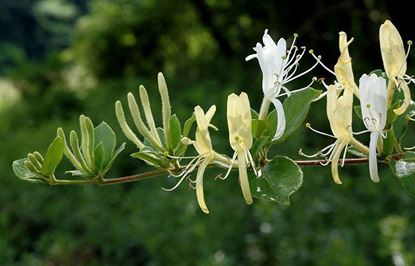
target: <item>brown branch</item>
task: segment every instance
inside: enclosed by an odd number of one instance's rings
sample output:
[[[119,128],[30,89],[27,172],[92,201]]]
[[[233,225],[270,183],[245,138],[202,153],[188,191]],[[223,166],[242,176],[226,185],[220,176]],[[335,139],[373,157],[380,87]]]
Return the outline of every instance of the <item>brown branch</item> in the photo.
[[[300,166],[320,166],[328,163],[328,161],[326,160],[296,160],[298,161],[293,161]],[[345,159],[344,162],[345,165],[361,164],[365,164],[368,163],[368,158],[354,158],[350,159]],[[339,160],[339,164],[343,164],[343,160]]]
[[[108,185],[121,183],[125,183],[137,181],[146,179],[164,174],[170,173],[168,171],[164,169],[159,169],[161,170],[155,170],[139,174],[121,177],[117,178],[113,178],[103,179],[101,184],[104,185]]]
[[[147,179],[165,174],[169,174],[173,170],[175,171],[185,169],[183,167],[179,169],[162,169],[150,171],[143,173],[116,178],[110,178],[83,180],[55,180],[54,185],[86,184],[108,185],[115,184],[126,183],[139,181]],[[298,165],[301,166],[319,166],[330,163],[328,160],[322,159],[324,160],[297,160],[293,161]],[[349,165],[368,164],[368,158],[349,158],[351,159],[339,160],[339,164]],[[403,155],[401,154],[390,155],[390,159],[396,160],[400,160]],[[386,159],[378,162],[387,163]]]

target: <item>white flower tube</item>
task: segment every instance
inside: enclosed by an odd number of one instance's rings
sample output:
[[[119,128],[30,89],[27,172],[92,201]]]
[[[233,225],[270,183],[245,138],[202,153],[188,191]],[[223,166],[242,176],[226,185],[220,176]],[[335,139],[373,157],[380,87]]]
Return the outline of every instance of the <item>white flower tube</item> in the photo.
[[[387,111],[387,96],[386,81],[385,79],[374,74],[368,75],[364,74],[359,81],[360,97],[362,116],[362,118],[367,129],[371,132],[369,150],[369,168],[371,179],[375,182],[379,182],[377,163],[377,157],[376,148],[379,136],[379,135],[383,136],[383,131],[386,125]]]

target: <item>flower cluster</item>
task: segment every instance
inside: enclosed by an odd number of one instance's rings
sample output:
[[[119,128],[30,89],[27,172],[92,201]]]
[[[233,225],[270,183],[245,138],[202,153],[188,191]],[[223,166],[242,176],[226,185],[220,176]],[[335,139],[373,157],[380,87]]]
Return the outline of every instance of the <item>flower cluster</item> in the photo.
[[[413,82],[412,78],[406,75],[406,55],[401,35],[388,19],[380,28],[379,34],[381,53],[386,76],[373,73],[369,75],[363,74],[359,80],[359,86],[355,84],[352,66],[352,61],[348,48],[354,39],[347,40],[347,35],[343,32],[339,32],[339,45],[340,55],[333,71],[320,62],[322,66],[336,77],[333,85],[325,85],[327,89],[327,115],[333,135],[325,134],[336,139],[335,143],[328,146],[312,156],[329,156],[327,162],[331,164],[333,178],[336,184],[341,184],[338,172],[338,165],[341,154],[344,149],[342,166],[347,153],[347,148],[351,146],[369,157],[369,170],[371,179],[375,182],[379,182],[377,163],[377,156],[382,154],[383,142],[379,137],[387,139],[386,129],[391,129],[393,120],[406,112],[411,102],[411,98],[408,83]],[[361,118],[367,130],[357,133],[352,132],[353,94],[360,100]],[[370,132],[370,139],[369,148],[355,139],[354,135]],[[403,91],[403,103],[398,108],[393,101],[394,94],[401,90]],[[387,110],[393,107],[394,117],[388,117]],[[323,133],[313,129],[309,126],[314,132]]]
[[[303,174],[299,167],[300,161],[295,161],[283,156],[277,156],[270,160],[267,156],[271,146],[283,141],[302,125],[312,102],[326,98],[326,114],[331,130],[330,134],[313,129],[308,122],[305,127],[335,140],[315,154],[307,155],[300,150],[300,155],[308,157],[323,157],[322,161],[316,159],[312,164],[302,161],[303,165],[330,164],[334,183],[341,184],[338,166],[343,166],[349,153],[369,163],[370,178],[379,183],[378,158],[385,162],[402,158],[406,155],[401,147],[402,129],[415,115],[415,105],[411,99],[409,84],[415,83],[415,79],[406,74],[409,49],[405,52],[403,41],[398,31],[390,21],[386,21],[379,29],[380,47],[384,70],[361,75],[357,84],[355,81],[349,47],[353,40],[348,38],[345,32],[340,32],[338,43],[340,55],[333,69],[327,67],[313,51],[296,45],[298,35],[294,35],[290,45],[281,37],[276,44],[266,29],[260,42],[253,49],[255,53],[247,56],[246,61],[257,59],[262,73],[262,84],[263,100],[258,113],[252,108],[247,92],[228,95],[226,115],[228,128],[229,146],[233,151],[233,155],[226,155],[215,149],[209,129],[219,130],[212,122],[217,107],[213,104],[206,112],[198,104],[183,126],[177,116],[172,113],[167,85],[162,73],[158,73],[158,90],[160,95],[162,123],[159,128],[156,124],[146,88],[139,86],[140,106],[132,93],[127,94],[128,109],[135,127],[130,127],[121,101],[115,102],[115,113],[122,132],[138,149],[132,156],[157,169],[152,175],[167,173],[176,180],[173,186],[163,190],[172,191],[185,181],[196,190],[197,201],[203,213],[209,213],[204,191],[204,176],[209,165],[222,167],[222,173],[216,176],[222,180],[227,178],[235,168],[238,172],[238,178],[243,197],[247,204],[253,204],[253,197],[266,197],[271,200],[287,203],[291,194],[301,186]],[[13,167],[17,176],[27,181],[54,184],[108,184],[125,182],[137,179],[140,175],[109,179],[104,178],[118,154],[124,149],[124,143],[116,150],[115,132],[104,122],[95,128],[90,119],[82,115],[80,119],[81,144],[75,131],[71,131],[68,145],[63,129],[58,129],[56,138],[44,156],[37,152],[29,153],[27,157],[14,162]],[[310,87],[318,78],[312,77],[305,87],[289,89],[293,81],[308,74],[320,65],[335,77],[333,82],[326,84],[322,78],[323,93]],[[54,172],[64,154],[76,169],[67,172],[84,179],[68,180],[56,178]],[[300,71],[300,60],[308,53],[317,61],[307,69]],[[361,126],[367,129],[356,133],[352,129],[353,111],[361,120]],[[370,132],[370,140],[367,146],[359,141],[355,136]],[[186,156],[189,146],[194,148],[193,154]],[[354,107],[355,97],[361,104]],[[196,125],[192,136],[192,125]],[[275,110],[270,110],[271,103]]]

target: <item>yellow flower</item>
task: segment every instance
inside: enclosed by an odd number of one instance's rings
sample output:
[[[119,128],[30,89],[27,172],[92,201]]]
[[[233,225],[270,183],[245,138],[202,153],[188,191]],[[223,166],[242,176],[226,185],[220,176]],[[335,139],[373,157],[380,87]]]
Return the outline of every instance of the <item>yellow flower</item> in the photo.
[[[353,138],[351,127],[352,119],[353,95],[352,91],[348,89],[345,89],[343,95],[339,97],[337,95],[337,88],[333,85],[328,86],[327,103],[327,116],[333,133],[337,140],[334,144],[332,152],[330,156],[332,175],[335,183],[340,184],[342,183],[339,176],[338,171],[338,164],[340,156],[344,148],[348,149],[347,147]]]
[[[188,140],[188,144],[192,144],[200,155],[193,157],[187,157],[192,159],[182,171],[177,175],[170,173],[171,176],[180,177],[180,179],[175,186],[169,189],[163,189],[167,191],[171,191],[175,189],[198,167],[196,178],[195,180],[190,180],[191,183],[195,183],[196,194],[198,203],[201,210],[207,214],[209,213],[204,197],[203,183],[204,173],[208,165],[216,160],[222,161],[221,156],[214,152],[208,128],[212,127],[216,129],[210,122],[216,110],[216,106],[213,104],[205,114],[203,110],[200,106],[196,106],[194,110],[197,126],[195,136],[195,141]]]
[[[334,68],[335,75],[337,80],[340,84],[342,88],[347,89],[351,89],[356,96],[359,97],[359,91],[357,86],[355,82],[352,67],[352,60],[349,54],[348,47],[353,40],[352,37],[348,42],[346,32],[339,32],[339,45],[340,55],[336,64]]]
[[[210,135],[208,130],[210,122],[216,110],[216,106],[212,105],[206,114],[200,106],[196,106],[194,110],[196,118],[197,126],[195,138],[195,142],[193,144],[199,155],[203,158],[200,164],[197,172],[196,181],[196,194],[198,203],[202,211],[206,213],[209,213],[204,197],[203,184],[203,177],[205,170],[209,163],[213,161],[215,157],[214,152],[212,146]]]
[[[406,62],[406,56],[403,41],[398,31],[394,25],[388,19],[381,26],[379,32],[380,45],[383,63],[386,72],[388,77],[392,78],[405,75],[407,67]]]
[[[312,155],[306,155],[300,149],[300,154],[307,157],[328,156],[327,164],[331,162],[332,175],[335,183],[340,184],[342,183],[339,176],[338,169],[339,162],[342,151],[344,150],[342,166],[343,166],[348,146],[351,145],[360,151],[367,154],[369,153],[368,148],[353,137],[352,124],[353,98],[353,94],[360,98],[359,89],[354,80],[354,76],[352,66],[352,60],[349,53],[348,47],[354,39],[347,40],[347,34],[344,32],[339,32],[339,45],[340,55],[334,68],[334,72],[322,63],[320,63],[326,70],[335,75],[336,79],[335,84],[327,86],[326,83],[327,92],[320,97],[327,96],[327,105],[326,109],[327,115],[333,135],[327,134],[314,129],[307,123],[307,127],[317,133],[337,139],[334,143],[326,147]]]
[[[252,157],[249,151],[252,145],[251,120],[251,111],[248,96],[246,93],[242,92],[239,97],[235,94],[228,95],[227,108],[227,119],[229,131],[229,138],[230,144],[235,153],[233,157],[237,156],[239,173],[239,180],[243,196],[247,204],[252,204],[253,200],[250,190],[247,172],[247,163],[250,162],[255,172],[255,168]]]
[[[396,27],[387,19],[384,24],[381,25],[379,32],[380,46],[384,68],[389,79],[388,92],[388,99],[389,105],[392,98],[393,90],[395,86],[399,89],[402,89],[404,94],[404,102],[400,107],[394,110],[395,114],[400,115],[405,112],[411,101],[411,96],[409,88],[405,80],[407,66],[406,59],[407,55],[406,55],[402,39]]]

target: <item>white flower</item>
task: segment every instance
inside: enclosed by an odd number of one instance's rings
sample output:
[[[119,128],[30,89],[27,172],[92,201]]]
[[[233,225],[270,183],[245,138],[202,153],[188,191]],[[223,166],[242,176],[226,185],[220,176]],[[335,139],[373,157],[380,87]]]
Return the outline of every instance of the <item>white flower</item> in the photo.
[[[377,158],[376,149],[379,135],[386,136],[383,135],[383,131],[386,124],[387,112],[387,96],[386,81],[385,79],[374,74],[368,75],[364,74],[359,81],[360,97],[362,116],[366,128],[371,132],[369,150],[369,168],[371,179],[375,182],[379,182],[379,179],[377,165]]]
[[[274,41],[268,33],[266,29],[263,36],[263,45],[259,43],[253,48],[256,53],[246,57],[246,61],[256,58],[258,59],[263,76],[262,83],[262,87],[265,99],[273,103],[276,109],[278,120],[277,128],[273,140],[279,139],[283,134],[285,130],[285,126],[286,122],[284,109],[282,104],[278,97],[290,94],[307,88],[314,82],[314,78],[310,84],[303,88],[290,92],[286,86],[286,84],[311,71],[318,63],[314,64],[311,68],[301,73],[296,75],[297,69],[300,61],[306,51],[305,47],[302,47],[299,53],[299,48],[295,45],[296,35],[294,35],[294,40],[289,50],[287,50],[286,40],[281,37],[276,45]],[[285,94],[281,94],[281,90],[285,90]]]

